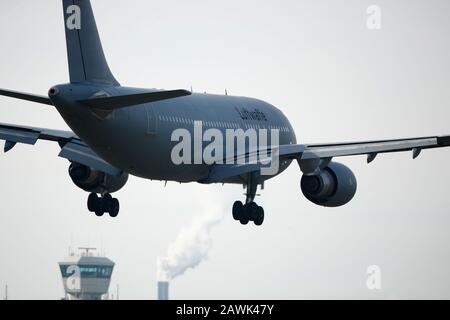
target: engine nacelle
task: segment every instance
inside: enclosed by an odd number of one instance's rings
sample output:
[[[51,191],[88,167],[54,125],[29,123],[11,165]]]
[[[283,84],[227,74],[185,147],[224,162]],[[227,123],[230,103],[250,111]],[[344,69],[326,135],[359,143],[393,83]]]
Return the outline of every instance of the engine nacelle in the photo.
[[[330,162],[327,167],[321,169],[319,173],[314,175],[303,175],[301,182],[301,190],[306,198],[315,204],[326,207],[337,207],[342,206],[350,202],[353,198],[357,189],[357,181],[355,176],[351,170],[343,164],[332,162]]]
[[[126,183],[128,179],[128,173],[123,173],[119,176],[114,176],[98,171],[92,169],[84,165],[76,163],[72,163],[69,168],[69,174],[72,180],[76,186],[88,192],[97,193],[113,193],[121,189]]]

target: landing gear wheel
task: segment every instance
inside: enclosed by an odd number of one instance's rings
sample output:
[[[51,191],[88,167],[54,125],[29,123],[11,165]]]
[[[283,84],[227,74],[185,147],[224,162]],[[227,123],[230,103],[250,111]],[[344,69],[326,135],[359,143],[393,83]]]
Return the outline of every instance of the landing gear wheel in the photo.
[[[256,194],[258,186],[261,182],[257,173],[254,172],[249,174],[245,182],[244,186],[247,190],[245,195],[246,195],[245,205],[241,204],[243,203],[239,201],[234,202],[232,213],[234,220],[240,221],[241,225],[247,225],[251,221],[253,221],[255,225],[260,226],[264,223],[264,212],[263,208],[257,205],[254,201]]]
[[[112,217],[117,217],[120,209],[120,205],[118,199],[114,198],[109,194],[105,194],[101,197],[98,197],[96,193],[91,193],[88,198],[87,205],[90,212],[95,212],[96,216],[101,217],[107,212]]]
[[[88,198],[87,204],[89,212],[95,212],[97,207],[99,206],[99,200],[100,200],[96,193],[91,193]]]
[[[243,214],[244,206],[241,201],[236,201],[233,206],[232,213],[234,220],[239,221]]]
[[[239,220],[242,225],[246,225],[251,221],[253,221],[253,215],[254,207],[251,202],[250,204],[247,204],[242,207],[240,215]],[[257,205],[253,203],[255,206]]]
[[[118,216],[120,208],[120,205],[118,199],[114,198],[110,201],[110,206],[109,213],[110,217],[114,218]]]
[[[250,222],[249,221],[248,217],[243,217],[239,220],[242,225],[246,225]]]
[[[261,226],[263,224],[264,220],[264,209],[262,207],[258,206],[256,210],[256,216],[254,220],[254,224],[257,226]]]
[[[247,218],[248,217],[250,221],[255,221],[256,216],[257,214],[258,206],[255,202],[251,202],[246,205]]]
[[[264,222],[264,209],[256,204],[255,202],[251,202],[245,205],[243,205],[241,201],[236,201],[233,206],[232,214],[234,219],[238,221],[243,225],[247,225],[252,220],[256,226],[261,226]]]

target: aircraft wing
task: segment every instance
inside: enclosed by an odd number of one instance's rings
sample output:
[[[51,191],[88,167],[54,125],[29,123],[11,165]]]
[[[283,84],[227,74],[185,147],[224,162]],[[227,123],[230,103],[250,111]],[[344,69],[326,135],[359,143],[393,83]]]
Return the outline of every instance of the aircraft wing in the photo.
[[[431,137],[427,137],[404,139],[374,141],[341,143],[321,144],[315,144],[305,145],[305,150],[299,160],[306,160],[318,158],[328,158],[358,155],[367,155],[369,163],[373,161],[377,154],[407,151],[412,151],[414,159],[418,157],[423,149],[446,147],[450,147],[450,136],[435,136]]]
[[[14,148],[17,143],[21,143],[31,145],[35,145],[38,140],[44,140],[57,142],[61,148],[60,156],[70,161],[79,163],[90,167],[96,170],[104,172],[113,175],[120,175],[122,171],[116,168],[105,161],[94,152],[79,138],[72,132],[32,127],[4,124],[0,124],[0,140],[5,140],[4,152],[7,152]]]
[[[235,157],[235,160],[244,158],[248,159],[252,154],[261,154],[262,151],[270,156],[276,149],[280,162],[286,160],[297,160],[301,167],[304,163],[317,161],[317,167],[321,160],[330,160],[335,157],[339,157],[361,155],[367,155],[367,162],[370,163],[381,153],[390,153],[397,152],[412,151],[413,159],[417,158],[423,149],[428,149],[446,147],[450,147],[450,136],[434,136],[430,137],[425,137],[404,139],[372,141],[320,144],[288,145],[282,145],[276,148],[257,150]],[[250,173],[259,171],[270,164],[263,164],[259,162],[255,164],[217,164],[212,166],[208,179],[203,182],[208,183],[213,183],[222,182],[234,177],[244,176]]]

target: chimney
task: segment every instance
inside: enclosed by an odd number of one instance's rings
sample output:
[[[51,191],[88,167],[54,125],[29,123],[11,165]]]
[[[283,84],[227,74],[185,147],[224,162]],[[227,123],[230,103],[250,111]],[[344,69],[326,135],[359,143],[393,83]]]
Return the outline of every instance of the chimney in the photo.
[[[160,300],[169,300],[169,282],[170,278],[167,271],[168,269],[168,259],[165,257],[158,257],[157,260],[157,299]]]
[[[158,291],[157,293],[158,297],[158,300],[169,300],[169,282],[167,281],[160,281],[157,283],[157,287]]]

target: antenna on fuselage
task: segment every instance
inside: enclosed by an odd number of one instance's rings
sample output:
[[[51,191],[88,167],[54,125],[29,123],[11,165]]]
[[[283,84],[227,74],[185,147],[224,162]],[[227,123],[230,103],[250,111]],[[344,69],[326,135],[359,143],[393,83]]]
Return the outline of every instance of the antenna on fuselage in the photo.
[[[229,90],[225,89],[225,95],[228,96],[228,91]]]

